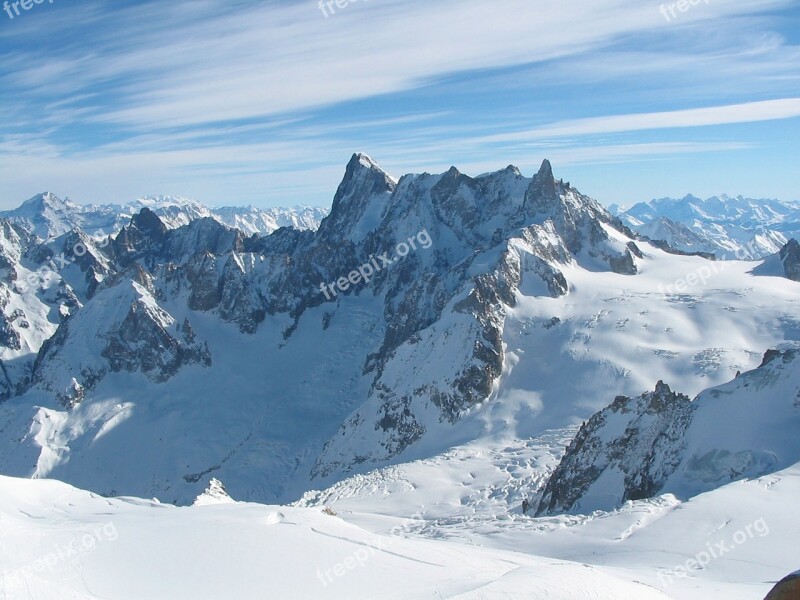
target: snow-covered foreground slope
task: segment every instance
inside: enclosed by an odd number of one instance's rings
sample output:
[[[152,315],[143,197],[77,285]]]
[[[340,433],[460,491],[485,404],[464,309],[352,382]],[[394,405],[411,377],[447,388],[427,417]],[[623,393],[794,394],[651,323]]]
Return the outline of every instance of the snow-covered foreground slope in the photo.
[[[398,523],[396,515],[416,515],[406,529],[414,536],[523,553],[610,569],[614,576],[650,585],[676,600],[707,600],[711,598],[743,600],[762,599],[776,582],[798,568],[796,541],[800,535],[800,522],[797,518],[797,499],[800,494],[800,464],[753,480],[738,481],[682,502],[671,494],[628,503],[618,510],[581,515],[535,518],[521,513],[520,504],[525,489],[536,485],[557,462],[560,442],[575,431],[551,432],[541,437],[501,447],[485,442],[455,449],[444,455],[347,479],[328,490],[308,494],[298,505],[310,507],[330,506],[345,520],[377,533],[385,533]]]
[[[568,561],[541,558],[522,552],[482,548],[420,538],[410,534],[412,520],[395,519],[389,534],[372,533],[320,509],[266,506],[250,504],[223,504],[177,508],[131,498],[105,499],[54,481],[30,481],[0,477],[0,597],[36,600],[121,600],[164,599],[175,600],[339,598],[430,598],[471,599],[488,598],[568,600],[665,600],[669,597],[640,582],[630,573]]]

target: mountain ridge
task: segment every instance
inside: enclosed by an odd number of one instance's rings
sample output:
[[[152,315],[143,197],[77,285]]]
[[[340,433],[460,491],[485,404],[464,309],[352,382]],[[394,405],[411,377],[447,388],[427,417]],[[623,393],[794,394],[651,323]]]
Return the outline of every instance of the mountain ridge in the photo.
[[[106,494],[157,496],[178,504],[192,503],[214,476],[236,499],[295,499],[314,486],[325,486],[351,474],[440,451],[484,435],[524,436],[590,416],[610,396],[649,388],[661,368],[681,373],[680,386],[697,392],[706,381],[722,382],[728,370],[751,368],[755,354],[795,333],[792,311],[798,290],[787,279],[749,273],[751,266],[733,265],[705,288],[677,296],[660,292],[658,285],[706,266],[705,258],[673,255],[638,239],[596,201],[556,177],[548,160],[531,178],[511,167],[473,178],[453,168],[441,174],[408,174],[396,180],[364,155],[355,154],[348,163],[331,212],[316,231],[281,228],[269,236],[250,235],[205,216],[170,229],[150,207],[144,207],[114,235],[99,241],[77,230],[44,243],[4,219],[2,247],[8,264],[0,284],[7,344],[1,350],[0,469],[25,477],[54,477]],[[685,331],[671,331],[658,323],[684,320],[699,315]],[[749,313],[742,289],[758,298],[760,314]],[[745,341],[725,352],[729,330]],[[357,280],[359,265],[373,265],[369,280]],[[336,281],[340,293],[326,298],[322,285]],[[765,315],[774,316],[774,327],[763,326]]]
[[[546,485],[536,509],[537,516],[576,511],[586,513],[617,508],[625,502],[671,493],[685,499],[741,479],[753,479],[791,466],[800,460],[800,444],[793,433],[800,424],[800,342],[794,342],[766,352],[759,368],[740,374],[731,382],[704,391],[693,400],[684,395],[672,392],[666,384],[659,382],[654,391],[633,399],[621,396],[584,424]]]
[[[631,229],[654,240],[663,240],[681,251],[711,253],[722,259],[756,260],[775,253],[792,237],[800,237],[800,202],[792,202],[769,199],[749,199],[742,196],[732,197],[724,194],[704,199],[689,194],[681,199],[662,198],[636,204],[628,209],[613,205],[613,212]]]
[[[317,229],[321,220],[329,213],[327,209],[299,205],[292,208],[258,208],[251,205],[239,207],[228,206],[210,207],[189,198],[168,195],[148,196],[122,204],[78,204],[68,199],[62,199],[50,192],[43,192],[28,199],[15,209],[0,211],[0,217],[16,224],[43,241],[47,241],[79,228],[91,235],[98,237],[115,234],[145,207],[157,214],[167,227],[173,229],[197,219],[209,217],[229,226],[238,228],[246,234],[268,235],[281,227],[294,227],[298,229]]]

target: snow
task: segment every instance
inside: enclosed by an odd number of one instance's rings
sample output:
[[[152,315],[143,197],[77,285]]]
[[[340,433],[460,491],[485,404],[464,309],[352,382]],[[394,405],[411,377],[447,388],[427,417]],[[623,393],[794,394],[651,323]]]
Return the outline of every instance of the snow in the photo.
[[[0,594],[37,600],[175,598],[428,598],[603,599],[649,599],[698,600],[719,597],[741,600],[763,597],[775,582],[796,569],[792,553],[800,528],[795,516],[800,484],[800,464],[751,481],[733,483],[682,503],[672,495],[631,503],[616,511],[534,519],[507,507],[503,491],[530,484],[529,476],[546,468],[569,432],[552,433],[516,447],[496,448],[483,444],[343,481],[334,490],[294,506],[272,506],[231,502],[180,508],[135,498],[103,498],[54,481],[0,477]],[[705,560],[713,548],[719,556]]]
[[[510,550],[497,550],[406,536],[401,525],[391,535],[373,533],[320,509],[266,506],[240,503],[179,508],[133,499],[107,499],[52,481],[25,481],[0,476],[0,594],[39,600],[168,598],[172,600],[226,598],[401,598],[406,599],[438,597],[457,598],[665,600],[668,596],[610,570],[567,561],[542,558]]]
[[[374,452],[380,436],[337,436],[337,427],[362,408],[374,376],[364,373],[365,360],[384,336],[383,303],[367,289],[363,295],[342,297],[324,333],[322,324],[332,307],[324,305],[306,311],[288,342],[282,335],[293,322],[285,315],[268,316],[253,336],[242,336],[233,324],[222,324],[214,314],[189,312],[181,295],[159,305],[167,313],[153,312],[168,328],[189,318],[199,340],[207,341],[212,353],[212,367],[188,366],[165,384],[153,385],[141,373],[109,373],[93,393],[92,402],[68,412],[38,391],[0,405],[0,418],[9,433],[0,447],[0,461],[6,474],[59,478],[96,492],[160,497],[164,502],[192,503],[212,476],[224,481],[233,497],[243,500],[291,502],[312,487],[327,487],[347,475],[339,472],[309,482],[309,473],[327,441],[329,462]],[[714,265],[701,258],[675,256],[641,243],[646,258],[637,260],[639,275],[629,276],[589,271],[575,263],[561,266],[571,286],[568,294],[559,298],[542,297],[538,275],[525,272],[515,308],[508,310],[503,335],[505,346],[504,372],[490,400],[472,409],[456,426],[440,421],[438,410],[419,409],[430,434],[391,461],[397,463],[439,455],[476,439],[505,444],[579,424],[619,395],[638,396],[661,380],[690,397],[760,364],[764,350],[800,336],[800,284],[779,277],[754,275],[752,262],[725,261],[725,268],[681,292],[666,293],[664,288]],[[457,375],[452,366],[470,353],[463,343],[475,325],[461,313],[444,311],[444,318],[419,334],[419,342],[401,345],[382,377],[401,393],[410,393],[424,380],[443,387]],[[75,328],[88,333],[58,360],[87,360],[100,354],[84,347],[103,343],[99,323],[119,323],[135,299],[155,311],[152,295],[139,285],[126,284],[99,293],[91,311],[80,311],[74,316]],[[55,328],[42,305],[42,339]],[[37,407],[43,407],[35,435],[29,428]],[[364,473],[378,466],[370,461],[350,473]],[[53,379],[59,390],[70,382]]]
[[[174,229],[201,218],[212,218],[231,227],[237,227],[247,235],[267,235],[282,227],[290,226],[300,229],[317,229],[321,221],[328,213],[328,209],[303,206],[287,208],[227,207],[210,207],[189,198],[166,195],[148,196],[123,204],[79,205],[67,199],[63,200],[51,193],[47,192],[33,197],[14,210],[0,212],[0,218],[6,218],[43,240],[51,240],[78,228],[93,236],[116,234],[136,214],[146,207],[155,212],[168,228]]]
[[[759,259],[775,253],[791,238],[800,236],[800,203],[765,199],[748,199],[741,196],[733,197],[722,194],[704,200],[690,195],[680,199],[665,198],[637,204],[629,209],[614,208],[622,221],[636,231],[653,239],[665,240],[676,248],[690,252],[701,251],[714,253],[720,258]]]
[[[741,600],[764,597],[774,583],[796,568],[794,549],[800,528],[796,515],[796,499],[800,489],[800,464],[754,479],[732,483],[682,502],[672,495],[628,503],[620,509],[583,515],[534,518],[520,514],[519,503],[527,490],[534,489],[536,476],[550,469],[558,452],[557,431],[519,446],[501,448],[485,442],[458,449],[436,458],[385,469],[349,479],[318,495],[308,493],[301,506],[329,506],[342,518],[371,531],[385,534],[402,522],[401,516],[415,516],[414,525],[407,528],[411,536],[462,543],[468,548],[486,547],[590,565],[623,579],[640,582],[660,590],[675,600],[702,600],[719,597]],[[703,553],[721,546],[718,556],[707,562]],[[698,558],[705,564],[682,571],[687,562]]]
[[[800,287],[782,278],[752,276],[752,263],[733,261],[724,263],[726,267],[680,292],[666,293],[666,286],[683,281],[714,264],[698,257],[676,257],[645,245],[646,259],[637,261],[641,274],[634,276],[593,273],[572,265],[563,268],[568,281],[574,284],[568,296],[558,299],[521,296],[506,323],[507,353],[515,356],[514,366],[503,381],[505,386],[540,391],[544,407],[542,419],[558,414],[544,426],[560,426],[576,405],[560,400],[566,397],[586,401],[602,390],[603,404],[591,406],[598,410],[619,394],[636,396],[662,379],[674,389],[691,396],[708,387],[729,381],[735,373],[757,367],[764,350],[785,340],[797,338],[797,323],[791,315],[800,315]],[[570,373],[572,377],[565,379],[549,377],[550,373]],[[540,325],[559,318],[558,324],[547,329]]]
[[[235,501],[229,496],[222,483],[215,478],[212,478],[207,489],[195,499],[192,506],[204,506],[235,503]]]

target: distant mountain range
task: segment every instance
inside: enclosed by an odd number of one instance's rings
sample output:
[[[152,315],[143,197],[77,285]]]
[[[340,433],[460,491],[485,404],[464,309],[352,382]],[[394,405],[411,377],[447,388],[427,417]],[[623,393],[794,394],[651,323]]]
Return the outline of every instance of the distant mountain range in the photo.
[[[723,195],[703,200],[691,195],[678,199],[665,198],[639,203],[628,209],[613,205],[609,208],[623,223],[637,233],[653,240],[663,240],[676,249],[688,252],[703,252],[712,254],[721,259],[758,259],[776,253],[792,238],[800,238],[800,203],[765,199],[759,200]]]
[[[282,227],[292,227],[302,230],[317,230],[321,221],[328,213],[328,209],[299,206],[293,208],[209,207],[193,200],[175,196],[158,196],[142,198],[125,204],[81,205],[47,192],[32,197],[16,209],[0,212],[0,218],[4,218],[42,240],[49,240],[78,228],[88,235],[96,237],[116,234],[138,213],[144,208],[151,209],[167,228],[174,229],[198,219],[209,217],[225,225],[237,228],[247,235],[267,235]]]

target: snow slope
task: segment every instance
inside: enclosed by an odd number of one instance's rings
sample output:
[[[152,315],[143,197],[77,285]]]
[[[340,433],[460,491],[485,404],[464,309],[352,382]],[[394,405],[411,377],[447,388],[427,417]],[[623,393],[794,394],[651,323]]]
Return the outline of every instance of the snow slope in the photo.
[[[607,569],[561,560],[545,559],[508,550],[495,550],[409,537],[403,524],[396,525],[392,535],[371,533],[321,510],[244,504],[221,504],[177,508],[132,498],[105,499],[54,481],[24,481],[0,476],[0,596],[36,600],[139,600],[143,598],[200,599],[390,598],[405,599],[443,597],[462,600],[484,598],[580,600],[666,600],[668,596]]]
[[[675,600],[706,600],[713,598],[748,600],[763,598],[776,582],[797,568],[796,543],[800,530],[795,508],[800,488],[800,464],[751,480],[738,481],[683,501],[670,494],[627,503],[617,510],[539,518],[522,514],[520,506],[526,487],[546,477],[563,450],[557,440],[570,437],[572,429],[502,446],[485,441],[454,449],[441,456],[384,469],[347,479],[327,490],[309,494],[298,504],[308,507],[330,507],[345,520],[382,535],[398,524],[400,516],[415,516],[407,531],[416,537],[452,541],[469,547],[487,547],[570,561],[611,569],[614,575],[653,586]]]

